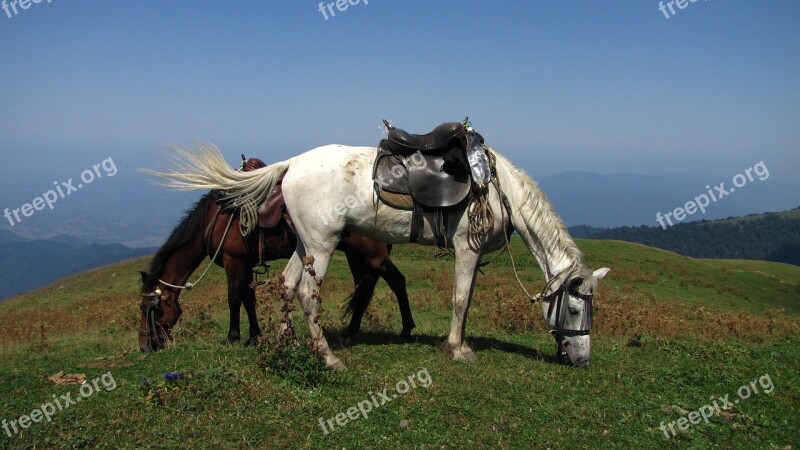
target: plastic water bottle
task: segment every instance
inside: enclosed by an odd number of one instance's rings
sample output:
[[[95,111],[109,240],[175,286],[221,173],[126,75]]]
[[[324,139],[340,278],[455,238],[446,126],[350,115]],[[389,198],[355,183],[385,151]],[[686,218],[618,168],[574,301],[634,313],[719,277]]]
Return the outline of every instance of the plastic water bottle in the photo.
[[[467,157],[471,170],[473,180],[480,186],[487,185],[490,181],[490,177],[491,175],[487,155],[484,147],[480,142],[477,137],[473,135],[467,150]]]

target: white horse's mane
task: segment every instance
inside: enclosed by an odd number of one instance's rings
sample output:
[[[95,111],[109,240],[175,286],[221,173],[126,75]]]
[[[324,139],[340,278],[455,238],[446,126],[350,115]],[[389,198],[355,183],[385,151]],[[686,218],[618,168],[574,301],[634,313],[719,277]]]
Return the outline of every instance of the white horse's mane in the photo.
[[[538,184],[521,169],[513,165],[506,157],[490,148],[499,164],[498,170],[507,170],[510,179],[505,181],[514,181],[515,186],[504,186],[501,182],[501,188],[512,203],[511,207],[516,207],[518,211],[512,211],[511,214],[518,214],[538,241],[542,249],[550,249],[562,252],[564,257],[569,258],[573,267],[577,269],[585,265],[583,255],[570,236],[567,228]]]

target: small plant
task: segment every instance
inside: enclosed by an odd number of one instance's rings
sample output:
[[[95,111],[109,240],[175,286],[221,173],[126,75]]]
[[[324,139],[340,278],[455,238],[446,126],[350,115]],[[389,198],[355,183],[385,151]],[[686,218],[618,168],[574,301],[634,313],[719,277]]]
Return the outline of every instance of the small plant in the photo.
[[[305,387],[315,386],[328,380],[331,375],[324,363],[310,347],[308,343],[304,344],[294,340],[280,340],[277,346],[268,350],[259,357],[258,363],[267,370],[294,384]]]
[[[193,385],[184,380],[191,378],[191,374],[186,374],[180,373],[180,377],[175,375],[179,374],[174,372],[164,373],[161,380],[156,381],[152,381],[146,378],[142,378],[139,385],[139,389],[143,396],[146,404],[155,404],[163,407],[172,401],[178,400],[182,394],[195,390]]]
[[[43,352],[49,350],[49,341],[46,328],[44,322],[40,322],[40,340],[38,344],[38,350]]]
[[[310,339],[305,344],[297,338],[291,319],[291,313],[294,308],[290,301],[281,293],[282,301],[281,311],[282,315],[279,322],[274,319],[274,309],[269,300],[269,296],[260,299],[262,306],[260,311],[262,334],[258,344],[261,353],[255,362],[267,370],[294,384],[306,387],[315,386],[329,379],[331,375],[318,355]],[[281,291],[275,287],[283,281],[279,277],[270,281],[267,287],[267,293]]]

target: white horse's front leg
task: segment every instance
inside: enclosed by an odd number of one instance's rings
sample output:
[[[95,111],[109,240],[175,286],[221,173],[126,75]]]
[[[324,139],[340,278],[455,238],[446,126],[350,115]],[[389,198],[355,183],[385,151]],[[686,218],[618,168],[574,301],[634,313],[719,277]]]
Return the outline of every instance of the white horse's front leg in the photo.
[[[455,282],[453,294],[453,312],[450,333],[444,350],[452,352],[453,360],[465,360],[471,362],[478,362],[473,350],[467,345],[465,338],[465,329],[468,312],[475,282],[477,269],[481,254],[467,248],[460,252],[457,247],[455,266]]]
[[[320,286],[326,272],[332,251],[315,258],[308,255],[304,261],[304,268],[298,291],[301,305],[304,312],[316,352],[325,359],[326,367],[333,370],[346,370],[346,366],[332,352],[319,324],[321,309]]]

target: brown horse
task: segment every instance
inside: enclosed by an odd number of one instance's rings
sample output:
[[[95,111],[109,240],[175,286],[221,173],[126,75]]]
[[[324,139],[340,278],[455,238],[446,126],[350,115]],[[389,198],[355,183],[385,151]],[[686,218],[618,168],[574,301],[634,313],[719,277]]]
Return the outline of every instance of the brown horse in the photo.
[[[189,211],[154,257],[147,273],[142,272],[142,315],[139,332],[139,345],[142,352],[157,351],[171,338],[170,333],[182,313],[178,298],[190,276],[206,257],[216,257],[213,262],[224,268],[227,277],[230,324],[227,336],[221,343],[230,343],[240,340],[240,309],[243,304],[248,316],[250,335],[246,345],[254,344],[261,331],[257,320],[255,292],[253,288],[254,272],[253,268],[262,262],[291,257],[296,247],[296,236],[279,192],[267,199],[259,212],[260,219],[266,218],[267,227],[262,227],[243,237],[239,231],[239,217],[218,205],[220,194],[214,190],[201,198]],[[402,318],[403,329],[400,335],[408,339],[414,326],[406,290],[405,278],[389,258],[391,246],[351,233],[344,233],[338,248],[345,253],[356,287],[347,308],[347,313],[353,313],[350,324],[344,335],[349,336],[359,331],[361,319],[373,294],[378,278],[383,278],[396,295]],[[266,166],[259,160],[252,158],[242,166],[247,171]]]

